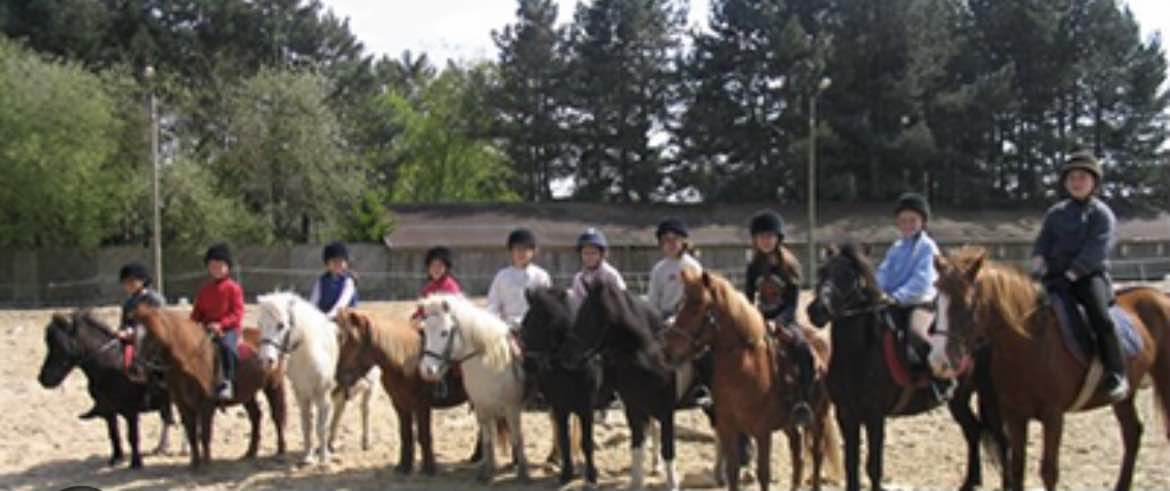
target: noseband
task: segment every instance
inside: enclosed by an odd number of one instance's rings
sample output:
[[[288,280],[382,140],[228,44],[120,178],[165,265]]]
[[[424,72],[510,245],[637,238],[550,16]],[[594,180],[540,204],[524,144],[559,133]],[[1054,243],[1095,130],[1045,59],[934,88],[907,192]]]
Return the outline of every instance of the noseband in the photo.
[[[689,344],[690,358],[693,360],[701,357],[711,349],[712,341],[714,333],[718,328],[718,321],[717,314],[713,306],[709,306],[703,316],[703,321],[696,333],[693,334],[689,331],[679,327],[676,322],[667,327],[662,333],[663,338],[670,334],[676,334],[688,340]],[[710,333],[710,337],[705,336]],[[703,340],[707,337],[706,341]]]

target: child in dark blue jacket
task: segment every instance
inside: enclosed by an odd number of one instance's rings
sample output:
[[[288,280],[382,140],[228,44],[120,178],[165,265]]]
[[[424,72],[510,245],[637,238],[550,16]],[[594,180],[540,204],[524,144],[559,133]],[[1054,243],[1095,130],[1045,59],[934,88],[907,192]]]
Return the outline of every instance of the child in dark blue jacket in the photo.
[[[1113,296],[1109,273],[1108,255],[1116,242],[1116,219],[1111,209],[1097,197],[1103,175],[1100,163],[1091,152],[1081,151],[1072,154],[1061,169],[1059,181],[1068,198],[1051,207],[1045,216],[1042,228],[1033,248],[1033,275],[1044,282],[1047,288],[1074,300],[1085,308],[1089,323],[1096,334],[1101,360],[1108,374],[1103,381],[1103,386],[1113,401],[1120,401],[1128,395],[1129,389],[1120,347],[1109,309]]]

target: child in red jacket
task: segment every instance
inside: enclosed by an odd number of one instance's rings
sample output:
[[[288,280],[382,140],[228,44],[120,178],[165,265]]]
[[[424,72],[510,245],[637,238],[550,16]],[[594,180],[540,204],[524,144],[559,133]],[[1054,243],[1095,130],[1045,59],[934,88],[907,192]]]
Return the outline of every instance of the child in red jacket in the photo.
[[[429,281],[420,289],[419,298],[425,298],[433,294],[462,294],[461,287],[459,283],[452,274],[453,260],[451,250],[445,247],[439,246],[428,250],[425,256],[424,263]],[[417,321],[423,317],[423,312],[420,306],[411,318]]]
[[[233,398],[232,382],[235,375],[237,360],[237,349],[244,312],[244,294],[241,286],[230,277],[231,270],[233,263],[230,251],[226,244],[218,244],[209,248],[205,256],[205,263],[210,279],[198,292],[191,316],[192,320],[201,324],[211,333],[219,351],[222,371],[220,379],[215,389],[215,395],[222,400],[229,400]]]

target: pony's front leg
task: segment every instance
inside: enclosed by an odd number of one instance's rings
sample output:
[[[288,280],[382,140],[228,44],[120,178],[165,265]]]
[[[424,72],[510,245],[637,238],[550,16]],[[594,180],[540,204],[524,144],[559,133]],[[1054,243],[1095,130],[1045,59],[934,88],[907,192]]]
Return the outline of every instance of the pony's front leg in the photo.
[[[1004,420],[1010,447],[1008,455],[1008,462],[1006,473],[1009,477],[1010,491],[1024,491],[1024,478],[1026,463],[1027,431],[1027,419],[1023,417],[1004,415]]]
[[[731,428],[724,428],[716,427],[716,441],[719,447],[718,452],[721,456],[722,461],[723,479],[726,484],[729,491],[738,491],[740,485],[739,478],[739,469],[742,456],[739,451],[738,438],[738,432]]]
[[[756,473],[760,491],[767,491],[771,483],[770,468],[771,436],[771,432],[767,432],[762,435],[755,435],[756,447]],[[738,444],[735,448],[737,453],[741,453]],[[793,463],[797,462],[794,457]]]
[[[570,436],[570,414],[564,408],[554,406],[551,415],[554,421],[555,439],[556,444],[554,450],[558,448],[563,450],[558,450],[559,455],[556,456],[560,463],[561,469],[559,481],[562,485],[567,483],[572,480],[573,474],[573,466]]]
[[[304,454],[301,463],[305,465],[312,464],[314,459],[312,443],[312,402],[309,398],[298,395],[297,398],[299,409],[304,448]]]
[[[477,475],[477,480],[485,484],[491,481],[495,471],[495,438],[497,426],[497,419],[492,415],[477,409],[477,418],[480,430],[481,452],[481,457],[480,468]]]
[[[348,401],[344,389],[339,388],[331,392],[331,396],[333,410],[330,425],[327,446],[330,451],[336,452],[335,440],[338,433],[338,429]],[[363,451],[365,446],[363,443]]]
[[[330,396],[327,390],[319,396],[317,403],[317,427],[318,447],[320,460],[319,465],[329,465],[331,458],[330,449],[327,443],[331,440],[330,425],[330,421],[332,414],[332,405]]]
[[[630,429],[631,446],[630,485],[630,490],[638,490],[642,489],[644,482],[644,478],[646,426],[648,423],[648,418],[640,414],[634,414],[628,406],[626,410],[627,415],[627,419]]]
[[[873,491],[882,491],[883,465],[884,437],[884,416],[879,415],[870,419],[866,424],[866,432],[868,452],[866,467],[867,473],[870,480],[870,489]]]
[[[668,409],[659,419],[660,425],[660,452],[665,470],[665,483],[667,491],[677,491],[679,488],[675,458],[675,432],[672,409]]]
[[[139,469],[143,466],[139,445],[139,413],[136,411],[131,411],[125,416],[127,424],[128,437],[131,454],[131,462],[130,467],[133,469]]]
[[[115,466],[120,464],[124,458],[118,427],[117,413],[106,417],[106,421],[108,433],[108,437],[112,447],[112,455],[108,462],[108,466]]]
[[[836,414],[837,423],[840,430],[844,446],[844,455],[846,479],[845,491],[860,491],[860,478],[859,474],[860,458],[860,426],[859,421],[838,407]]]
[[[595,486],[597,482],[597,471],[594,462],[594,450],[593,427],[594,423],[593,418],[593,412],[589,407],[584,410],[577,413],[581,423],[582,429],[581,447],[585,462],[584,469],[584,475],[587,483],[591,486]]]
[[[199,466],[199,459],[200,447],[198,439],[198,416],[195,411],[188,408],[180,407],[180,420],[183,426],[184,431],[190,455],[190,466],[193,470]]]
[[[363,393],[360,407],[362,423],[362,451],[368,451],[371,447],[371,435],[370,431],[371,421],[371,404],[374,393],[374,389],[372,384],[367,384]]]
[[[158,443],[151,453],[158,455],[165,455],[169,454],[169,435],[172,423],[174,424],[171,404],[166,400],[163,405],[159,408],[159,413],[161,421],[160,435]]]
[[[803,459],[803,449],[802,432],[797,428],[793,426],[786,429],[785,432],[787,437],[792,463],[791,490],[795,491],[798,490],[802,481],[804,464]],[[766,490],[765,484],[761,484],[761,491]],[[761,440],[757,438],[757,445]],[[764,472],[761,468],[757,472]],[[767,482],[762,480],[761,483]],[[759,462],[767,462],[766,460]]]
[[[507,417],[507,422],[511,436],[511,443],[514,465],[516,466],[517,478],[520,482],[526,484],[530,481],[524,446],[521,418],[521,411],[519,405],[516,408],[510,411]],[[566,453],[571,455],[571,451],[566,450]]]
[[[1041,476],[1047,491],[1055,491],[1059,475],[1059,454],[1063,428],[1063,413],[1055,412],[1042,420],[1043,433],[1043,446],[1041,464]]]

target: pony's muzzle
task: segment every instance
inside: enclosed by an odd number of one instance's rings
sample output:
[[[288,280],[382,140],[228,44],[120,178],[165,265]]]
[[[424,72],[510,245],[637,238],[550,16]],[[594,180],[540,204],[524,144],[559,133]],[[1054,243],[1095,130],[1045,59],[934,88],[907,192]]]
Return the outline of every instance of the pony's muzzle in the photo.
[[[420,366],[420,375],[426,382],[436,382],[441,379],[444,374],[443,368],[441,364],[426,360]]]

